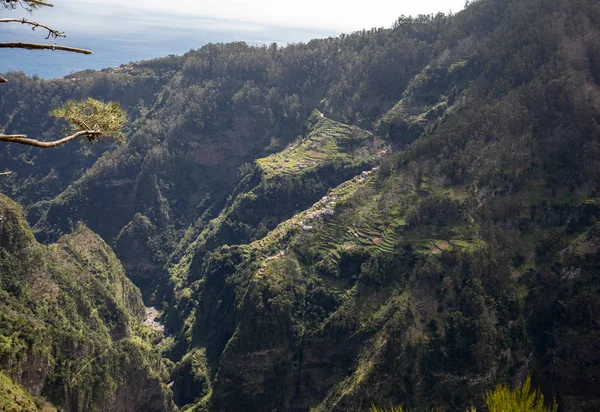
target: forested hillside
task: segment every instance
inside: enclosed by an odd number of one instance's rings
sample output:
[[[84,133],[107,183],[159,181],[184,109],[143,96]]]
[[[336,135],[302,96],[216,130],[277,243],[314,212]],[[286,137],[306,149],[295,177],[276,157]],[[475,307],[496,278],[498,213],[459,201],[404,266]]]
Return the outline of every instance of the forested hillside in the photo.
[[[69,410],[125,411],[137,410],[154,411],[171,411],[171,393],[160,374],[165,373],[161,358],[150,345],[153,332],[141,325],[145,312],[139,291],[125,276],[124,271],[113,252],[99,237],[83,226],[53,244],[45,246],[36,242],[18,204],[0,194],[0,409],[4,411],[35,410],[39,408],[48,411],[56,410],[53,405]],[[23,391],[15,382],[28,390]]]
[[[88,96],[116,100],[128,110],[127,142],[122,145],[68,146],[48,153],[8,146],[0,154],[0,163],[17,173],[0,181],[1,191],[22,203],[39,242],[47,243],[91,232],[77,227],[80,220],[109,243],[148,304],[159,308],[168,333],[158,346],[174,402],[179,408],[202,411],[367,411],[374,405],[401,405],[412,410],[463,410],[474,405],[484,410],[483,394],[498,383],[521,384],[527,377],[564,411],[599,409],[600,356],[596,349],[600,325],[600,8],[594,0],[478,0],[459,14],[400,18],[392,28],[372,30],[284,47],[250,47],[242,43],[209,45],[181,56],[137,63],[124,69],[81,73],[49,82],[20,76],[0,89],[0,128],[5,131],[54,136],[62,127],[42,114],[67,98]],[[8,371],[12,380],[32,390],[18,374]],[[76,410],[58,397],[49,400]]]

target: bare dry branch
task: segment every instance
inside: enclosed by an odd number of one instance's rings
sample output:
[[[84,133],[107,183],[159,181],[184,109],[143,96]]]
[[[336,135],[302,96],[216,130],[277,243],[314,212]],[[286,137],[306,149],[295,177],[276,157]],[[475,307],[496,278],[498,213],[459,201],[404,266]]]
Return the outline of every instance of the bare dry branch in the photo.
[[[8,3],[18,3],[22,4],[24,3],[31,6],[31,5],[36,6],[54,7],[54,5],[45,1],[39,0],[5,0],[7,4]]]
[[[93,53],[88,50],[64,46],[45,44],[25,43],[19,42],[14,43],[0,43],[0,48],[17,48],[31,50],[41,50],[64,51],[76,53],[86,54],[88,55]]]
[[[11,175],[14,172],[10,171],[5,171],[7,172],[2,172],[0,173],[0,177]]]
[[[8,135],[0,134],[0,141],[5,142],[14,143],[43,148],[52,148],[64,144],[81,137],[86,137],[90,140],[95,140],[103,134],[101,131],[93,130],[84,130],[86,131],[81,131],[74,134],[55,141],[47,142],[40,141],[35,139],[31,139],[24,135]]]
[[[23,0],[27,3],[44,6],[49,7],[54,7],[54,4],[49,3],[44,1],[38,0]]]
[[[0,23],[19,23],[32,26],[32,30],[34,30],[39,27],[40,27],[48,31],[48,36],[45,38],[47,39],[51,37],[55,38],[60,37],[67,37],[64,33],[37,22],[31,21],[24,18],[21,19],[17,18],[4,18],[0,19]]]

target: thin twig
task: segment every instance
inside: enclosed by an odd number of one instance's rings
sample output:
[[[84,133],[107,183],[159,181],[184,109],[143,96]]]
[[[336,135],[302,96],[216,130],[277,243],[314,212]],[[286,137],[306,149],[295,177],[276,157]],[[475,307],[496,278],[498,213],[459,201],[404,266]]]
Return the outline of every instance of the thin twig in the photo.
[[[49,33],[46,39],[48,39],[51,37],[55,38],[60,37],[67,37],[64,33],[37,22],[28,20],[24,18],[21,19],[17,18],[4,18],[0,19],[0,23],[19,23],[28,25],[32,26],[32,30],[35,30],[38,26],[48,31]]]
[[[64,51],[76,53],[86,54],[88,55],[93,53],[88,50],[64,46],[44,44],[26,43],[18,42],[16,43],[0,43],[0,48],[17,48],[31,50],[41,50]]]
[[[0,141],[3,142],[15,143],[43,148],[50,148],[55,147],[84,136],[88,138],[88,140],[94,140],[102,135],[102,131],[92,130],[85,130],[55,141],[45,142],[34,139],[27,138],[27,135],[8,135],[0,134]]]
[[[14,172],[10,171],[5,171],[7,172],[2,172],[0,173],[0,177],[11,175]]]
[[[27,3],[32,3],[38,5],[49,7],[54,7],[54,4],[49,3],[44,1],[38,0],[23,0]]]

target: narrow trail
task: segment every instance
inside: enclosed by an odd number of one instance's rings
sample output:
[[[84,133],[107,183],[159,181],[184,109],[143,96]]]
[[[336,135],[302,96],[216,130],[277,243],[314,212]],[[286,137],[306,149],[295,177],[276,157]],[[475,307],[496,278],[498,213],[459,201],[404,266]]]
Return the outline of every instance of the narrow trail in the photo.
[[[105,355],[108,351],[109,349],[107,348],[103,353],[91,359],[82,366],[79,370],[73,377],[71,380],[71,385],[72,385],[77,377],[94,361],[100,358]]]

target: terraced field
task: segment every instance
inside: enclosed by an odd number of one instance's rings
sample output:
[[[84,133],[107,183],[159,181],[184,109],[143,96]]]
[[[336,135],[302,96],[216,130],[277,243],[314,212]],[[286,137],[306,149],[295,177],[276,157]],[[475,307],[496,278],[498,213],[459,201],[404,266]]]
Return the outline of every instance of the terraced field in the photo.
[[[417,253],[429,255],[438,255],[452,248],[471,248],[476,246],[465,225],[460,224],[452,226],[440,227],[433,225],[426,225],[419,230],[411,229],[407,226],[406,217],[401,211],[395,211],[391,214],[383,215],[378,211],[376,199],[364,201],[363,206],[354,206],[352,216],[334,214],[329,216],[318,216],[318,211],[330,206],[335,212],[336,204],[343,204],[362,188],[366,189],[375,184],[375,178],[371,175],[364,177],[360,175],[346,182],[332,190],[320,201],[307,210],[282,223],[265,237],[252,243],[252,249],[261,252],[266,262],[289,255],[288,247],[292,238],[304,231],[309,233],[311,245],[324,256],[328,256],[339,264],[342,252],[359,248],[368,248],[373,255],[393,252],[401,241],[408,241],[414,246]],[[452,199],[463,198],[464,188],[457,188],[458,195],[453,194],[454,188],[440,189],[426,182],[419,190],[412,190],[422,196],[429,196],[435,193],[448,194]]]
[[[297,140],[283,151],[258,160],[257,164],[266,175],[297,174],[335,160],[344,160],[357,163],[376,159],[386,149],[383,141],[370,133],[357,127],[340,123],[324,117],[322,113],[315,110],[308,122],[313,124],[307,135]]]

